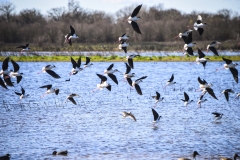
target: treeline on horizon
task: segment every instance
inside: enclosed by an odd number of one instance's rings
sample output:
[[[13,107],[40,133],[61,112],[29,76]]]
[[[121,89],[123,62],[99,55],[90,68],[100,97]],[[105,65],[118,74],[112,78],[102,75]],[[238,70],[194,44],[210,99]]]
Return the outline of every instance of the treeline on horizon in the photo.
[[[203,22],[207,22],[210,26],[205,27],[204,33],[201,37],[197,31],[193,31],[193,41],[218,41],[223,42],[229,40],[237,45],[239,43],[240,25],[240,17],[239,13],[233,13],[231,10],[225,9],[220,10],[216,13],[197,12],[193,11],[189,14],[183,13],[175,9],[164,9],[162,4],[154,6],[147,7],[143,5],[140,11],[139,16],[142,18],[138,22],[142,35],[140,35],[134,32],[130,24],[122,20],[126,20],[136,6],[132,5],[124,8],[116,12],[114,15],[108,14],[102,11],[88,11],[82,8],[77,1],[72,0],[68,5],[67,11],[64,7],[57,8],[53,8],[45,15],[41,14],[37,9],[26,9],[21,11],[17,14],[15,14],[15,5],[9,2],[0,3],[0,44],[34,44],[39,47],[50,44],[62,47],[68,44],[63,44],[65,35],[70,32],[70,24],[74,27],[79,38],[73,40],[73,45],[80,43],[92,44],[101,43],[114,43],[117,41],[118,37],[125,33],[130,36],[129,43],[134,42],[165,42],[184,41],[177,39],[173,39],[173,37],[186,30],[188,26],[192,27],[199,14],[203,17]]]

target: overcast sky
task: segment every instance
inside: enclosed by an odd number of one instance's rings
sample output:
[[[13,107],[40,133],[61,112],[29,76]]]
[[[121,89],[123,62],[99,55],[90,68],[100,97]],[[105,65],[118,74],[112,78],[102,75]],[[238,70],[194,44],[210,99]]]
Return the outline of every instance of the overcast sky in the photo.
[[[148,7],[160,4],[160,3],[163,4],[163,8],[166,9],[173,8],[181,11],[185,13],[189,13],[193,11],[193,10],[201,12],[203,11],[206,12],[215,13],[219,10],[224,8],[225,9],[231,9],[232,11],[240,13],[240,0],[75,0],[79,2],[81,8],[89,10],[96,10],[103,11],[107,13],[111,13],[113,14],[120,9],[122,9],[127,6],[143,4],[143,6],[147,6]],[[0,2],[4,2],[6,1],[10,2],[14,4],[16,8],[15,8],[17,13],[24,9],[32,9],[34,8],[39,10],[42,14],[46,15],[48,10],[52,8],[60,7],[64,7],[67,9],[68,0],[0,0]]]

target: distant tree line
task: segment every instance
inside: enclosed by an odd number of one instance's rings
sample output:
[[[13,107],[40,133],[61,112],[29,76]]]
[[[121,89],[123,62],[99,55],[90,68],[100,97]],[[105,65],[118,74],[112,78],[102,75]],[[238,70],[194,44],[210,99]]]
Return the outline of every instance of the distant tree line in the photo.
[[[138,22],[142,35],[140,35],[134,32],[130,24],[123,22],[131,13],[136,6],[129,6],[117,11],[115,15],[111,15],[101,11],[89,11],[82,9],[77,1],[72,0],[67,9],[63,7],[57,8],[53,8],[49,10],[47,16],[42,14],[36,9],[26,9],[17,14],[14,14],[15,8],[14,4],[8,2],[0,3],[0,43],[23,43],[34,43],[40,46],[48,43],[63,46],[64,39],[64,35],[70,32],[69,24],[75,28],[79,38],[73,42],[80,43],[112,43],[116,41],[118,37],[124,33],[126,33],[131,37],[130,42],[165,42],[174,41],[173,37],[186,30],[188,25],[192,27],[197,18],[198,13],[202,16],[203,22],[207,22],[210,26],[207,26],[202,36],[200,36],[195,30],[193,33],[193,41],[221,41],[234,40],[237,44],[239,41],[240,27],[240,17],[239,13],[233,13],[231,10],[225,9],[220,10],[216,13],[207,13],[203,12],[199,13],[194,11],[189,14],[183,13],[175,9],[163,9],[163,5],[161,4],[147,8],[143,6],[140,11],[139,15],[142,19]]]

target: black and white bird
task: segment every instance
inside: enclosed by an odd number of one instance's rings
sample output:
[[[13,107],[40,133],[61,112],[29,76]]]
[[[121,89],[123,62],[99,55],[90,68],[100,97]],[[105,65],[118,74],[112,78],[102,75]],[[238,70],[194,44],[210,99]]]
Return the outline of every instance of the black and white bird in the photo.
[[[71,62],[73,67],[70,73],[70,75],[75,75],[79,72],[83,70],[83,68],[80,68],[81,64],[81,57],[79,57],[77,63],[71,56]]]
[[[9,75],[12,70],[8,70],[8,67],[9,57],[8,57],[4,59],[2,63],[2,70],[0,71],[0,75],[5,75],[3,74],[8,75]]]
[[[232,158],[222,157],[219,159],[222,160],[237,160],[237,158],[240,158],[240,157],[236,152],[233,156],[233,159]]]
[[[207,61],[211,60],[209,58],[205,58],[205,54],[198,48],[198,57],[196,59],[197,64],[201,63],[203,65],[204,69],[205,69],[205,68]]]
[[[222,91],[222,95],[223,93],[227,101],[229,101],[229,93],[233,93],[235,92],[231,89],[226,89]]]
[[[216,45],[221,44],[221,42],[215,41],[211,42],[208,46],[207,44],[207,53],[209,49],[210,50],[217,56],[219,56],[219,55],[215,47]]]
[[[43,73],[47,72],[48,74],[55,78],[61,78],[58,74],[53,71],[52,69],[56,67],[55,65],[48,65],[44,67],[43,66],[42,71]]]
[[[144,76],[140,78],[134,81],[133,82],[131,78],[127,78],[127,80],[130,86],[134,87],[139,95],[142,95],[142,93],[141,89],[139,85],[140,81],[141,83],[143,79],[147,78],[147,76]]]
[[[111,64],[108,68],[104,70],[104,74],[109,76],[117,85],[118,83],[118,81],[116,77],[113,73],[118,72],[120,72],[116,69],[112,70],[114,69],[112,69],[114,65],[115,64]]]
[[[140,55],[137,55],[133,54],[128,56],[127,55],[126,59],[128,62],[129,66],[133,69],[134,69],[133,60],[133,58],[138,57],[140,57]]]
[[[30,50],[29,46],[28,48],[29,44],[26,44],[24,47],[24,45],[16,47],[17,48],[21,48],[21,51],[19,52]]]
[[[174,80],[174,74],[172,74],[171,78],[168,80],[164,88],[164,89],[168,86],[170,86],[176,83],[177,82],[172,81]]]
[[[234,80],[238,83],[238,71],[235,67],[239,64],[235,63],[232,63],[232,60],[224,58],[223,56],[222,58],[225,62],[227,64],[224,64],[224,68],[227,69],[229,69],[233,76]]]
[[[197,102],[199,108],[201,108],[201,104],[205,102],[206,100],[207,102],[207,99],[203,99],[204,95],[201,95],[198,101]]]
[[[107,77],[100,74],[96,74],[101,80],[100,84],[97,84],[97,89],[101,89],[106,88],[110,91],[111,91],[111,85],[107,83]]]
[[[68,42],[71,47],[72,43],[71,39],[73,38],[76,39],[74,38],[79,38],[78,35],[75,34],[75,30],[70,24],[70,27],[71,33],[69,33],[66,35],[65,36],[65,42],[64,43]]]
[[[184,43],[184,47],[185,53],[191,56],[194,56],[192,47],[196,45],[197,43],[196,42],[192,42],[192,33],[191,31],[188,35],[188,37],[185,44]]]
[[[125,118],[129,116],[131,118],[135,121],[136,121],[136,119],[134,115],[130,112],[123,111],[122,114],[123,118]]]
[[[131,78],[135,76],[135,73],[130,73],[131,71],[131,67],[126,63],[125,62],[126,68],[126,72],[122,75],[124,75],[124,78]]]
[[[23,73],[20,73],[18,72],[20,67],[19,66],[14,60],[11,60],[12,65],[13,63],[14,71],[10,72],[9,76],[10,75],[12,77],[16,77],[17,81],[18,84],[20,81],[21,81]]]
[[[199,32],[199,35],[202,35],[204,31],[203,27],[207,26],[209,24],[205,23],[202,23],[202,17],[199,15],[198,14],[197,21],[194,23],[193,28]]]
[[[186,30],[182,33],[178,33],[180,34],[175,37],[174,36],[174,40],[176,38],[182,38],[185,44],[188,44],[188,39],[189,33],[190,33],[193,31],[189,29],[187,30]],[[193,35],[191,35],[191,36],[192,36]],[[191,37],[190,36],[190,38],[191,38]]]
[[[215,121],[220,120],[222,118],[223,114],[221,113],[216,112],[212,112],[213,116],[214,114],[215,120]]]
[[[138,34],[142,34],[137,23],[135,22],[138,21],[140,19],[142,19],[138,16],[137,15],[139,12],[142,6],[143,5],[140,5],[136,7],[133,11],[130,17],[129,16],[127,20],[132,26],[132,27],[136,33],[137,31]]]
[[[196,160],[196,156],[199,155],[200,157],[200,154],[196,151],[195,150],[192,154],[192,158],[195,160]],[[189,158],[178,158],[178,160],[192,160]]]
[[[118,47],[120,49],[122,49],[126,54],[127,52],[127,48],[129,45],[129,44],[125,42],[127,41],[121,41],[121,42]]]
[[[42,88],[47,88],[47,91],[40,97],[43,97],[47,95],[47,94],[54,93],[57,95],[59,94],[59,89],[57,88],[52,88],[52,85],[46,85],[39,87]]]
[[[123,35],[118,38],[118,42],[120,43],[129,39],[129,35],[128,37],[126,34],[125,32]]]
[[[8,89],[5,83],[0,76],[0,84],[3,88]]]
[[[21,87],[21,93],[17,92],[14,93],[19,96],[20,96],[20,101],[24,98],[28,97],[29,95],[30,94],[25,94],[25,90]]]
[[[90,63],[90,58],[88,57],[86,57],[86,63],[84,64],[84,68],[89,67],[93,65],[94,64]]]
[[[78,96],[80,95],[73,93],[69,95],[68,96],[66,99],[65,103],[67,103],[68,99],[70,101],[75,105],[77,105],[76,101],[73,99],[73,97]]]
[[[188,94],[185,92],[184,93],[184,98],[186,99],[180,99],[183,101],[185,106],[188,107],[186,106],[192,102],[194,101],[192,99],[190,102]]]
[[[207,88],[209,88],[213,85],[211,83],[207,83],[204,79],[202,81],[200,77],[198,77],[198,81],[200,85],[199,84],[200,91],[202,91],[206,89]]]
[[[156,96],[152,96],[152,99],[153,97],[156,101],[155,102],[155,106],[153,107],[156,107],[157,103],[162,101],[164,98],[165,97],[161,97],[160,93],[156,91]]]
[[[154,118],[153,123],[152,121],[154,128],[155,126],[155,124],[160,120],[161,116],[158,116],[160,115],[156,112],[157,111],[152,108],[153,120]]]
[[[62,151],[58,151],[60,152],[55,151],[51,154],[53,155],[62,155],[67,156],[68,152],[69,151],[66,150]]]

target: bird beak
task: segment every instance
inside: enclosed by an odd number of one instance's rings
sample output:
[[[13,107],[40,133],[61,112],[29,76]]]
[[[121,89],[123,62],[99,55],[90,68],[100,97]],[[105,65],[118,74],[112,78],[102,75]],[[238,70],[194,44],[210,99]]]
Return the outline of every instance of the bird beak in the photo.
[[[177,36],[172,39],[175,39],[179,37],[180,36]]]

